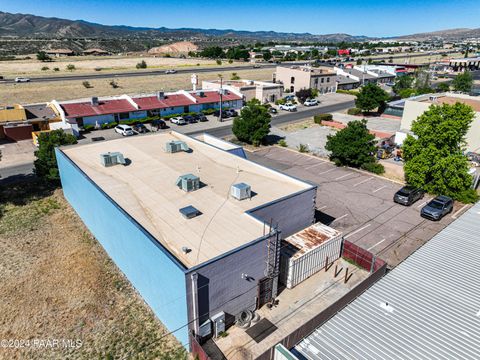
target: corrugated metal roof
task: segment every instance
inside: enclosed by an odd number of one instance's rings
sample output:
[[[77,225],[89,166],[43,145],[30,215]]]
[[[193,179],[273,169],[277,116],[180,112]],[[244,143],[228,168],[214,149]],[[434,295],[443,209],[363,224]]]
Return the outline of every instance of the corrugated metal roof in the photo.
[[[437,235],[354,301],[295,347],[293,351],[301,354],[308,359],[479,359],[480,331],[480,279],[479,275],[480,253],[480,202]]]

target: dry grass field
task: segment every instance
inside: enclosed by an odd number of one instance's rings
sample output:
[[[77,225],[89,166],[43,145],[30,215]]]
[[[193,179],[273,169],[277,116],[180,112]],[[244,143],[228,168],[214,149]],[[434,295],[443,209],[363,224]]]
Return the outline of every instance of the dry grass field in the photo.
[[[148,69],[179,68],[201,65],[201,66],[216,65],[215,60],[170,58],[147,56],[93,56],[89,57],[83,56],[65,57],[55,58],[50,62],[42,62],[35,59],[35,55],[31,55],[32,59],[28,60],[0,61],[0,74],[6,77],[25,76],[50,76],[70,74],[80,74],[129,71],[136,70],[136,64],[143,60],[147,63]],[[67,64],[74,64],[76,69],[73,72],[66,69]],[[40,70],[44,67],[48,67],[48,70]],[[57,67],[60,71],[53,71]],[[97,68],[102,70],[96,72]]]
[[[93,96],[102,96],[128,94],[151,93],[159,90],[172,91],[182,89],[190,89],[191,85],[190,78],[191,74],[174,74],[170,75],[132,77],[89,80],[90,88],[86,88],[81,80],[47,82],[37,83],[33,82],[29,83],[16,83],[0,84],[0,104],[20,103],[24,104],[50,101],[54,99],[59,100],[67,100],[79,98],[85,98]],[[271,80],[274,69],[270,68],[268,69],[254,69],[235,71],[241,78],[256,80]],[[217,79],[217,74],[222,74],[225,79],[229,79],[233,72],[227,70],[217,73],[198,73],[200,85],[202,80]],[[114,79],[119,87],[114,89],[109,83]]]
[[[187,354],[166,330],[112,262],[98,243],[89,233],[80,220],[64,199],[60,189],[55,190],[37,183],[0,188],[0,340],[61,340],[82,341],[79,348],[37,348],[25,347],[20,349],[0,347],[0,359],[161,359],[167,360],[187,359]]]

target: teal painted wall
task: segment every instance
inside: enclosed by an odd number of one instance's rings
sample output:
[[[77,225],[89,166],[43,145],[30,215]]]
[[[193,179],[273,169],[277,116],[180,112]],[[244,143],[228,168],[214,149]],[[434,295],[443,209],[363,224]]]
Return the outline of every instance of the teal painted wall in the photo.
[[[90,181],[86,175],[70,161],[64,153],[56,148],[56,155],[60,173],[64,195],[90,231],[102,245],[111,258],[126,276],[164,325],[171,331],[185,326],[174,334],[183,345],[188,347],[188,329],[186,288],[184,267],[180,264],[155,240]]]

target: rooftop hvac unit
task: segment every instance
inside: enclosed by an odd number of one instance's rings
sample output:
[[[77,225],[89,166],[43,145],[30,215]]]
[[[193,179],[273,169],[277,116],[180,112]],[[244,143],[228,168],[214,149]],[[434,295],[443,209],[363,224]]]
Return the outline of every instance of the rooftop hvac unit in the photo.
[[[181,176],[177,179],[176,185],[181,189],[187,192],[189,192],[197,190],[200,188],[200,178],[192,174],[186,174]]]
[[[98,97],[92,97],[91,100],[91,105],[94,106],[98,106],[99,104],[99,102]]]
[[[169,141],[171,142],[167,142],[165,146],[165,151],[168,153],[174,153],[182,151],[188,152],[189,151],[189,147],[188,146],[185,142],[181,141]]]
[[[251,186],[245,183],[239,183],[231,186],[231,196],[238,200],[243,200],[249,198],[251,198]]]
[[[162,91],[158,91],[157,94],[157,98],[158,100],[162,100],[165,99],[165,93]]]
[[[198,216],[199,214],[200,216],[200,211],[191,205],[180,209],[179,210],[179,211],[185,219],[190,219]]]
[[[118,152],[109,152],[107,153],[100,154],[100,156],[101,162],[104,167],[108,167],[113,166],[119,164],[125,165],[127,163],[126,162],[122,153]]]

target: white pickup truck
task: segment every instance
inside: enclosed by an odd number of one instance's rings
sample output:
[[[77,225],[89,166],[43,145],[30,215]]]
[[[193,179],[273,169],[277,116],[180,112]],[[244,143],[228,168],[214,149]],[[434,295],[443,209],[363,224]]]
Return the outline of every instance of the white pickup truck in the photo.
[[[297,111],[297,106],[291,103],[285,103],[287,104],[283,104],[279,105],[279,108],[282,110],[288,111],[292,112]]]

